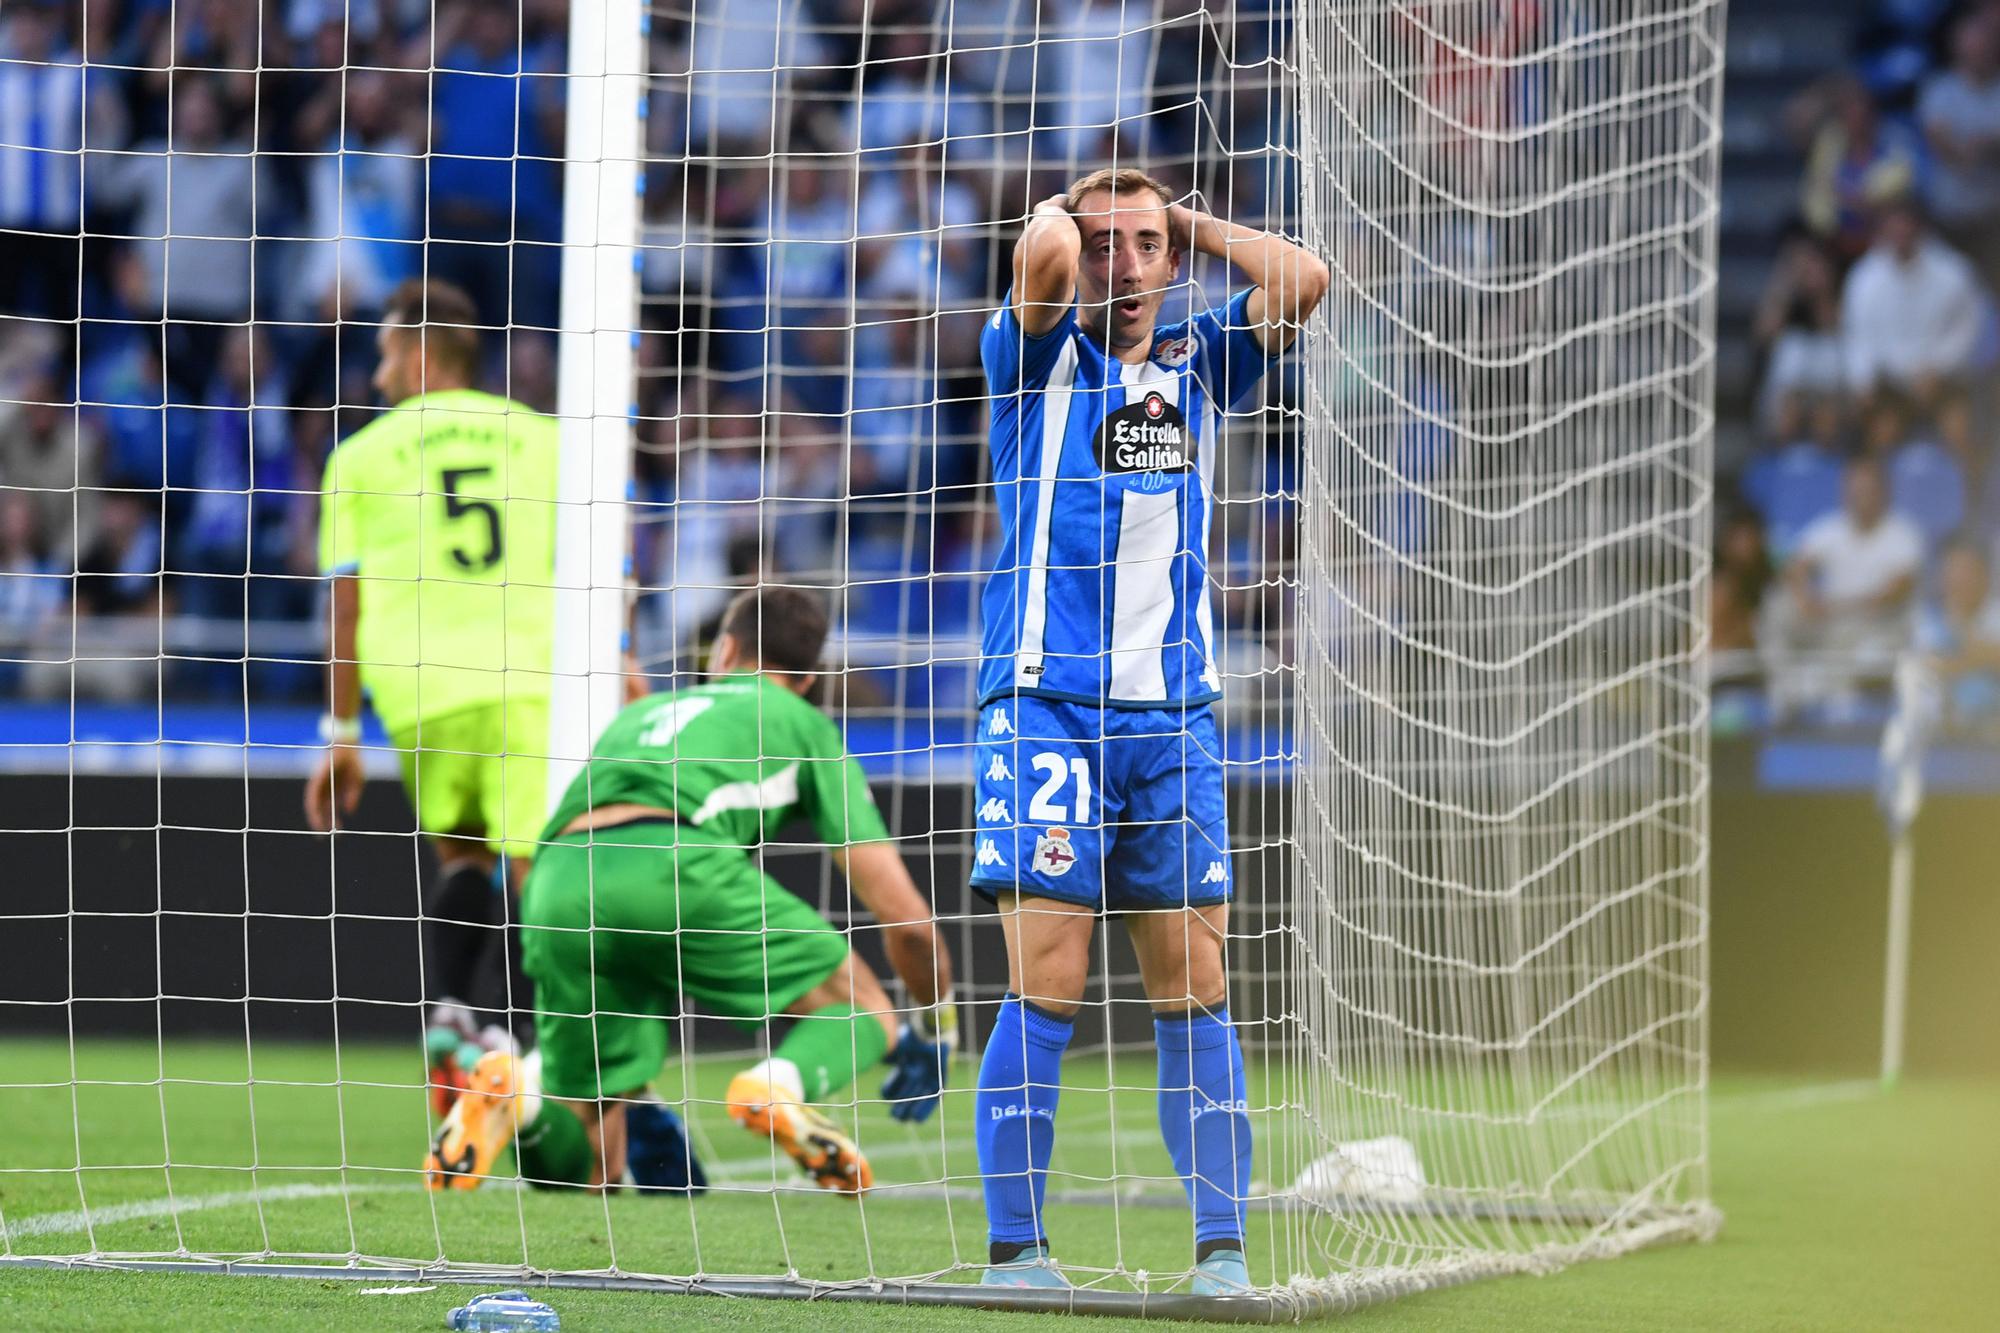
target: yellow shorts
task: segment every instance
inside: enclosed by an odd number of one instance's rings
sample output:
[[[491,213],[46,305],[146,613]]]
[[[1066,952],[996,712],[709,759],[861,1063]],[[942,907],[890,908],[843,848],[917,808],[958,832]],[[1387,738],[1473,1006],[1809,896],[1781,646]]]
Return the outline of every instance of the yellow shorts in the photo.
[[[484,839],[491,849],[518,858],[531,858],[547,814],[545,769],[549,732],[547,699],[528,697],[483,705],[424,720],[391,736],[400,751],[405,786],[423,833]]]

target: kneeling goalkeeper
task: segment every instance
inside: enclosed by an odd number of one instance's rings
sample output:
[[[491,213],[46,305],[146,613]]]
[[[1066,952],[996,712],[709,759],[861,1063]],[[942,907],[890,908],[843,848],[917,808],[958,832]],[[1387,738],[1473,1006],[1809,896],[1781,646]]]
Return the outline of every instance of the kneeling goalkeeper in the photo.
[[[530,1182],[619,1185],[628,1161],[628,1106],[651,1107],[646,1089],[668,1056],[669,1025],[687,999],[748,1027],[795,1020],[769,1057],[737,1074],[726,1092],[730,1117],[772,1140],[823,1187],[856,1194],[872,1184],[872,1170],[852,1139],[810,1105],[828,1099],[885,1057],[895,1066],[882,1090],[896,1118],[921,1122],[937,1107],[956,1032],[950,956],[834,723],[808,701],[828,625],[820,603],[798,590],[767,588],[744,592],[728,607],[712,656],[713,682],[632,703],[608,727],[547,825],[522,898],[524,966],[535,983],[540,1074],[498,1051],[483,1059],[437,1139],[428,1168],[433,1185],[474,1186],[509,1142],[518,1142],[521,1171]],[[863,905],[883,927],[887,956],[918,1008],[903,1025],[873,970],[851,952],[845,936],[759,869],[754,848],[796,816],[808,818]],[[690,1159],[668,1177],[699,1176]],[[643,1153],[630,1152],[635,1178]]]

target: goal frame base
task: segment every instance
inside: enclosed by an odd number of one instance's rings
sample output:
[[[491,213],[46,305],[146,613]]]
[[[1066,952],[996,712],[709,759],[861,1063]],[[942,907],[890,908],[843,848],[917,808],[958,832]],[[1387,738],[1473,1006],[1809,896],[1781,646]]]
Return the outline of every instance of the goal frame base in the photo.
[[[115,1256],[8,1256],[0,1256],[0,1273],[23,1269],[148,1273],[487,1286],[509,1285],[546,1290],[593,1290],[744,1299],[822,1301],[976,1309],[1004,1312],[1150,1318],[1244,1325],[1281,1325],[1337,1316],[1406,1296],[1534,1270],[1531,1266],[1495,1268],[1477,1264],[1433,1266],[1373,1274],[1362,1280],[1309,1282],[1224,1297],[1077,1288],[1062,1290],[997,1287],[923,1280],[832,1283],[793,1278],[739,1277],[682,1278],[604,1273],[567,1273],[518,1268],[356,1261],[342,1264],[256,1259],[174,1259]],[[1711,1210],[1700,1208],[1669,1222],[1656,1222],[1631,1243],[1593,1258],[1671,1243],[1704,1242],[1712,1238],[1721,1218]]]

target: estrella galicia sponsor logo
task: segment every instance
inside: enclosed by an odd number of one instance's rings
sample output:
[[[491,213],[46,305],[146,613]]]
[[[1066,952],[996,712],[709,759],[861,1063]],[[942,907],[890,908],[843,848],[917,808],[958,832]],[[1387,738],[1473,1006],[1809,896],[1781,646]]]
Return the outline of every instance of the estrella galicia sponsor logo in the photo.
[[[1101,470],[1107,474],[1187,473],[1195,467],[1195,461],[1186,421],[1180,409],[1158,392],[1148,392],[1142,400],[1121,407],[1106,415],[1096,441],[1097,457]]]

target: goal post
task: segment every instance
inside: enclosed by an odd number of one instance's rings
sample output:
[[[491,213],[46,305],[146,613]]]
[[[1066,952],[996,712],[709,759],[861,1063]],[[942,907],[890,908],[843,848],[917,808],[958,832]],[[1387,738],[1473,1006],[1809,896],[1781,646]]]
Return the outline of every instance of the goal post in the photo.
[[[331,164],[333,231],[217,211],[248,249],[320,242],[379,263],[401,244],[442,255],[442,215],[379,236],[342,181],[373,163],[370,192],[418,186],[461,157],[511,169],[510,223],[551,207],[562,253],[553,328],[528,327],[513,264],[477,266],[514,333],[552,343],[557,487],[547,789],[552,808],[622,705],[628,654],[658,690],[699,681],[725,605],[744,587],[811,589],[831,619],[818,693],[888,830],[954,958],[961,1043],[933,1118],[896,1122],[878,1065],[810,1100],[874,1165],[860,1199],[820,1189],[730,1115],[733,1078],[771,1063],[790,1019],[742,1024],[699,988],[655,1004],[670,1041],[647,1095],[678,1113],[709,1192],[541,1190],[512,1153],[478,1190],[425,1189],[429,1101],[417,928],[431,853],[392,789],[399,758],[370,731],[370,799],[330,845],[298,818],[320,687],[251,669],[271,643],[317,666],[310,617],[271,625],[249,592],[223,617],[83,618],[0,658],[81,718],[40,774],[51,871],[0,918],[61,963],[0,987],[0,1118],[26,1129],[0,1151],[0,1264],[598,1288],[1287,1322],[1490,1275],[1535,1272],[1717,1231],[1708,1178],[1708,604],[1723,0],[1561,0],[1501,5],[1338,0],[821,3],[817,0],[546,0],[453,7],[413,23],[408,3],[342,30],[362,56],[298,47],[283,100],[225,54],[197,52],[231,116],[261,124],[277,104],[339,128],[291,155],[250,138],[238,155],[284,179]],[[1011,994],[1001,925],[969,886],[1007,812],[978,800],[982,598],[1001,540],[980,336],[1011,281],[1011,248],[1037,203],[1101,166],[1143,168],[1188,204],[1294,240],[1332,269],[1332,290],[1248,397],[1214,407],[1192,475],[1209,517],[1172,552],[1200,556],[1228,828],[1228,997],[1255,1156],[1239,1202],[1250,1289],[1224,1298],[1189,1294],[1204,1254],[1169,1146],[1146,977],[1115,913],[1091,937],[1091,977],[1062,1063],[1045,1213],[1068,1290],[992,1288],[975,1113],[981,1055]],[[922,1009],[815,826],[756,827],[744,880],[772,912],[804,903],[882,978],[899,1029]],[[226,320],[116,313],[138,366],[192,322],[337,349],[332,397],[269,388],[331,435],[370,406],[354,337],[318,305],[257,298]],[[80,371],[74,419],[144,411],[168,456],[179,411],[268,423],[257,374],[236,399],[189,389],[185,354],[149,400],[103,399]],[[96,745],[107,664],[147,672],[154,731]],[[764,753],[709,813],[796,805],[802,753]],[[146,494],[172,551],[182,497],[258,497],[264,483],[211,470],[180,486],[168,460]],[[1222,256],[1188,255],[1161,320],[1222,308],[1244,282]],[[118,199],[142,198],[141,170],[231,154],[132,131]],[[707,918],[642,932],[591,922],[594,946],[638,936],[678,967],[695,935],[753,934]],[[107,203],[77,225],[85,254],[137,255],[129,213]],[[512,135],[465,134],[464,110],[493,86],[521,87]],[[223,697],[190,687],[218,634],[251,645]],[[349,87],[410,75],[426,105],[397,117]],[[207,230],[166,240],[167,269],[232,242]],[[249,553],[199,576],[242,586],[274,576]],[[133,841],[151,844],[151,875],[112,891]],[[107,762],[146,791],[96,782]],[[588,1016],[623,1021],[632,991]],[[316,476],[273,489],[314,501]]]
[[[623,701],[621,684],[627,639],[631,538],[628,510],[636,408],[639,221],[644,178],[642,120],[646,20],[640,0],[571,5],[567,53],[557,414],[561,427],[555,570],[556,612],[549,718],[547,793],[552,808]]]

